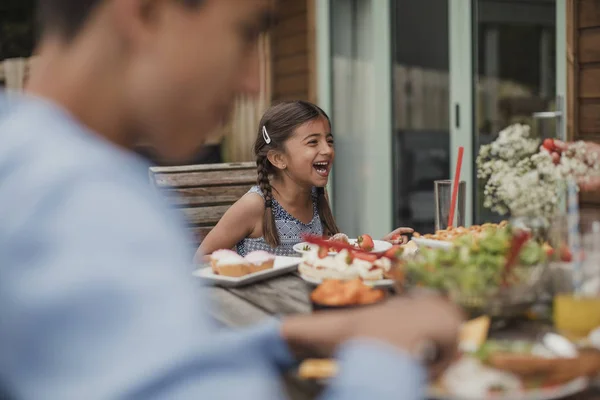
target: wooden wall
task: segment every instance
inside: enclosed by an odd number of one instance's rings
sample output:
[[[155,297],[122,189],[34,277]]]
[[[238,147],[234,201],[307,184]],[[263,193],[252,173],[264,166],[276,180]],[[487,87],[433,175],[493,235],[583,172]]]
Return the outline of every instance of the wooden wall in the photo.
[[[586,140],[600,142],[600,0],[569,0],[567,12],[568,72],[569,92],[567,104],[568,109],[574,117],[569,135],[573,140]],[[600,207],[600,193],[582,195],[582,202],[584,207]]]
[[[272,100],[276,102],[281,100],[296,99],[315,101],[316,84],[314,54],[315,39],[314,6],[314,0],[280,0],[278,4],[279,22],[271,34],[272,46],[273,76],[272,85]]]

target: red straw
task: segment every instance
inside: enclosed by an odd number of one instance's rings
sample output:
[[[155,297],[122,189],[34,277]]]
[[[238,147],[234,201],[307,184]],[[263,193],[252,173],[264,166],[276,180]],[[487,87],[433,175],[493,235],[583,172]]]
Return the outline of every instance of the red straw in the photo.
[[[460,146],[459,148],[457,161],[452,194],[451,203],[448,221],[448,227],[451,227],[453,224],[457,199],[460,180],[461,169],[464,151],[464,147]]]

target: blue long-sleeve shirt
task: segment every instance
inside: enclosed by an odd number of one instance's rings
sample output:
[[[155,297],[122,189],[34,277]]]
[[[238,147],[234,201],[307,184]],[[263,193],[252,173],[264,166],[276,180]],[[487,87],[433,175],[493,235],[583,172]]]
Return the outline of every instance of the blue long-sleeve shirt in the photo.
[[[294,365],[294,360],[281,336],[279,323],[272,321],[252,329],[227,332],[217,331],[206,309],[208,305],[191,274],[192,251],[179,218],[148,185],[148,164],[90,132],[53,103],[24,97],[7,104],[0,100],[0,155],[0,386],[19,399],[280,399],[286,396],[278,378],[281,371]],[[346,343],[337,351],[342,370],[323,395],[323,399],[421,399],[425,373],[410,357],[390,346],[364,339]]]

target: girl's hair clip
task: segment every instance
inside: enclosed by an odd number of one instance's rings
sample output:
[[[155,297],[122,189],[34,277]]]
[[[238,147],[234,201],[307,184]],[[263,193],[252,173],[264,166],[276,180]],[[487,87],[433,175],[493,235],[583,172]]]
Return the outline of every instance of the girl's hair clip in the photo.
[[[270,200],[266,200],[265,203],[265,208],[272,208],[272,200],[268,199]]]
[[[263,139],[265,140],[266,144],[270,144],[271,143],[271,139],[267,131],[265,126],[263,125],[262,129]]]

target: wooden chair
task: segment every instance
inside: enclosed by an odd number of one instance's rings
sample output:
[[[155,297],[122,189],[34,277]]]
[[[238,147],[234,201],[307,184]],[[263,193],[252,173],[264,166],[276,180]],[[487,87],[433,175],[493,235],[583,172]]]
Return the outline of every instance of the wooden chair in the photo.
[[[256,182],[257,177],[256,164],[252,162],[244,163],[212,164],[168,167],[151,167],[149,171],[151,183],[165,195],[172,206],[181,209],[196,240],[196,244],[200,244],[203,239],[217,223],[230,206],[245,194]]]

